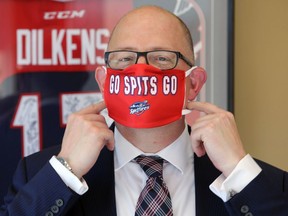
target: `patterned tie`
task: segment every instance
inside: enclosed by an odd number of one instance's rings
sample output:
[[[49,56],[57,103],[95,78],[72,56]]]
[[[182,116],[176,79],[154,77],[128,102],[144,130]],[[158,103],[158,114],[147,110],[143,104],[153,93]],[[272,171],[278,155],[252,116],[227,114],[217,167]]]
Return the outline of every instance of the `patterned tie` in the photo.
[[[163,159],[158,157],[152,156],[138,156],[135,160],[141,167],[144,171],[148,177],[146,184],[140,195],[137,203],[136,208],[135,216],[171,216],[173,215],[171,199],[169,193],[168,189],[166,185],[163,180],[162,171],[163,173]]]

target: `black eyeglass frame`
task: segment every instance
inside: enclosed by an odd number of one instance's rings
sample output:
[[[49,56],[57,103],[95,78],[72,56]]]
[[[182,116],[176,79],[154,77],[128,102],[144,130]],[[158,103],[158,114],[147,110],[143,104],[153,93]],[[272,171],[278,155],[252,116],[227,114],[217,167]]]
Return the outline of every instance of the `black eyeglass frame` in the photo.
[[[104,53],[104,57],[105,63],[106,65],[113,69],[109,64],[108,58],[110,54],[110,53],[123,52],[128,52],[135,53],[137,54],[135,64],[137,64],[139,57],[143,56],[144,57],[147,64],[149,65],[149,62],[147,56],[148,53],[161,51],[170,52],[176,54],[177,59],[176,60],[175,66],[173,68],[165,69],[161,69],[164,70],[169,70],[173,69],[177,66],[179,58],[180,59],[182,59],[188,66],[192,67],[194,66],[184,55],[177,51],[165,50],[154,50],[142,52],[127,50],[117,50],[113,51],[108,51]],[[116,69],[119,70],[124,70],[122,69]]]

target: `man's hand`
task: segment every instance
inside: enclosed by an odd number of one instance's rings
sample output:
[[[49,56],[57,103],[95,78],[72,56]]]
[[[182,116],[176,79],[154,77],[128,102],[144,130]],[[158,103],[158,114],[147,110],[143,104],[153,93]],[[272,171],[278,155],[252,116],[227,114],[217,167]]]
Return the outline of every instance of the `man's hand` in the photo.
[[[68,163],[71,167],[75,175],[80,178],[84,175],[90,170],[97,160],[101,150],[106,145],[109,150],[114,150],[114,137],[113,133],[109,128],[103,116],[99,114],[106,107],[104,102],[97,103],[99,104],[92,105],[83,109],[78,112],[74,113],[69,116],[68,121],[63,139],[62,144],[61,150],[58,156],[63,157]]]
[[[191,139],[192,137],[192,147],[197,156],[200,157],[206,153],[216,168],[220,170],[226,177],[231,173],[238,163],[246,154],[241,141],[234,118],[233,114],[221,109],[214,105],[208,103],[198,102],[191,102],[187,104],[187,108],[191,110],[195,110],[200,111],[206,114],[195,121],[195,122],[192,126]]]

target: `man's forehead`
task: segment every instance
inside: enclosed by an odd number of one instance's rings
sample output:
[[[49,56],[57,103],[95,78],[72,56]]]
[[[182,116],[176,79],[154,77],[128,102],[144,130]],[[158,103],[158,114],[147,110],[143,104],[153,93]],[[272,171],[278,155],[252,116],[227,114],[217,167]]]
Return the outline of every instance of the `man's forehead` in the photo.
[[[130,19],[134,19],[135,16],[141,16],[142,18],[152,16],[150,17],[154,17],[155,19],[159,19],[161,17],[168,17],[175,18],[175,15],[172,13],[162,8],[155,6],[144,6],[132,10],[125,14],[119,21],[120,22],[123,20]],[[144,20],[146,19],[143,19],[139,20],[133,20],[137,22],[138,21]],[[156,13],[157,17],[155,17],[155,15]]]
[[[114,31],[124,28],[128,28],[137,25],[141,26],[142,25],[148,25],[152,28],[151,29],[155,26],[155,28],[161,26],[171,24],[175,24],[175,25],[179,24],[177,18],[175,18],[175,16],[171,14],[166,11],[156,10],[150,9],[152,10],[146,9],[142,9],[144,10],[139,10],[133,11],[129,13],[119,20],[115,27]]]
[[[125,43],[126,39],[143,41],[146,37],[149,41],[153,40],[156,42],[157,42],[154,46],[161,44],[162,37],[164,40],[168,33],[171,37],[174,35],[179,35],[184,32],[182,31],[180,23],[174,15],[168,12],[163,9],[146,8],[142,8],[131,12],[125,15],[117,24],[112,32],[110,39],[109,46],[111,41],[114,44],[119,42],[123,46],[127,46],[121,43]],[[155,41],[155,40],[159,39],[159,41]],[[170,30],[173,29],[173,31]]]

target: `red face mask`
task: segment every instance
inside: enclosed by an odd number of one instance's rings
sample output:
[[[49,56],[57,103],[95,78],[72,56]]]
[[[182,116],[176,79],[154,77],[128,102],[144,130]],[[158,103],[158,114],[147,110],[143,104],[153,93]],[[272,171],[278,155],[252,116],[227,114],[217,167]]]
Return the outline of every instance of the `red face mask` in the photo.
[[[104,90],[104,98],[108,111],[109,116],[117,122],[125,126],[135,128],[149,128],[162,126],[175,121],[181,118],[185,95],[185,71],[176,69],[166,70],[163,71],[147,64],[135,64],[121,71],[107,68],[107,73]],[[192,67],[186,74],[192,70]]]

